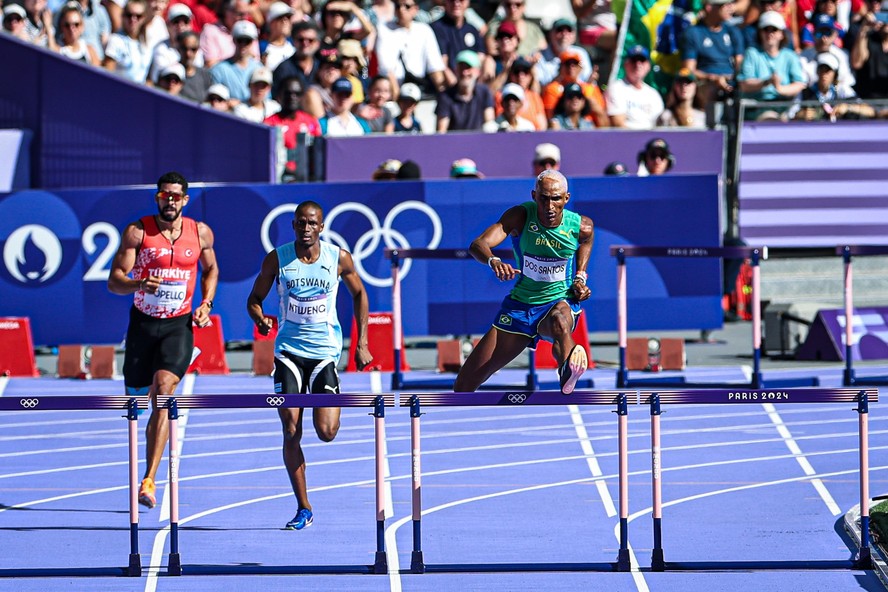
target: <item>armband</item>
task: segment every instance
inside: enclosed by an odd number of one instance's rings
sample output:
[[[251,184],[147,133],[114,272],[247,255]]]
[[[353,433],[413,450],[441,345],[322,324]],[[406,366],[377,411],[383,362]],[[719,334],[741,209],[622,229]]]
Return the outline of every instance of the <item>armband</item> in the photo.
[[[207,305],[208,305],[210,310],[212,310],[214,305],[213,306],[213,301],[208,299],[205,299],[201,301],[200,306]]]
[[[488,266],[492,269],[492,263],[495,261],[501,261],[501,258],[500,258],[496,256],[491,256],[488,260],[487,262]]]

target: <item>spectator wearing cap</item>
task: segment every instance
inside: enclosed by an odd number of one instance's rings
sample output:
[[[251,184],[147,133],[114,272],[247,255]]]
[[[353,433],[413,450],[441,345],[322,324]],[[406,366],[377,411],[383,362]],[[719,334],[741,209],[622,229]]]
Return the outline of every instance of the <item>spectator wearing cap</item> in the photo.
[[[82,38],[83,25],[84,21],[79,3],[68,3],[60,9],[58,24],[61,35],[61,39],[59,43],[59,54],[74,60],[94,66],[100,66],[100,60],[96,50]]]
[[[295,76],[300,78],[304,88],[308,87],[315,78],[320,65],[318,53],[320,46],[320,31],[316,24],[312,21],[298,23],[293,27],[292,40],[295,47],[295,53],[273,69],[273,85],[272,92],[276,96],[279,89],[280,81]]]
[[[282,80],[276,98],[281,108],[280,112],[267,118],[264,123],[270,126],[280,128],[283,154],[278,158],[278,162],[285,163],[281,172],[282,181],[292,181],[300,177],[309,178],[308,163],[302,161],[299,157],[299,135],[304,134],[314,137],[321,136],[321,129],[318,120],[304,111],[301,104],[305,88],[300,77],[295,76]]]
[[[169,6],[169,0],[148,0],[148,8],[146,20],[144,26],[146,44],[153,50],[157,44],[165,40],[169,39],[170,35],[165,15]]]
[[[406,83],[401,86],[397,102],[399,108],[399,112],[398,116],[394,118],[394,132],[418,134],[423,133],[423,129],[415,116],[416,107],[421,99],[421,92],[418,86],[412,83]]]
[[[7,4],[3,9],[3,32],[10,35],[27,42],[31,42],[31,38],[26,28],[26,23],[27,15],[23,7],[17,4]]]
[[[107,10],[102,4],[100,0],[69,0],[64,6],[75,4],[79,6],[83,23],[81,31],[81,38],[89,44],[95,51],[100,61],[104,59],[104,48],[108,41],[112,31],[111,20]],[[56,16],[56,21],[60,20],[61,10]]]
[[[818,29],[833,28],[837,34],[831,41],[841,49],[847,28],[839,23],[838,4],[836,0],[816,0],[813,12],[811,10],[810,16],[800,29],[800,36],[801,46],[803,49],[814,45],[815,41],[815,34]],[[846,16],[845,22],[847,26],[848,21]]]
[[[202,63],[202,56],[200,56],[199,37],[194,31],[186,31],[176,36],[181,55],[181,63],[185,69],[186,76],[180,97],[199,103],[206,101],[208,90],[213,84],[212,76],[207,68],[196,64],[199,59]]]
[[[281,111],[281,105],[271,97],[272,72],[264,66],[256,69],[252,74],[249,85],[250,93],[248,100],[235,105],[233,111],[234,115],[255,123],[262,123],[269,117]]]
[[[556,130],[588,130],[597,127],[593,124],[591,101],[585,96],[582,88],[577,81],[566,85],[562,94],[555,108],[554,114],[549,123],[549,129]]]
[[[836,86],[842,89],[842,94],[848,97],[853,96],[853,90],[856,80],[850,69],[850,64],[848,53],[838,47],[835,42],[839,34],[833,24],[832,18],[827,15],[819,15],[814,20],[815,24],[820,23],[814,31],[813,37],[814,41],[813,46],[805,48],[799,56],[809,87],[817,82],[819,77],[817,71],[819,56],[824,53],[832,55],[838,62],[837,78],[835,82]]]
[[[332,90],[333,83],[342,77],[342,66],[341,57],[336,50],[325,50],[321,52],[319,67],[315,78],[306,91],[302,101],[302,107],[305,111],[319,120],[332,108],[334,101]]]
[[[693,72],[697,78],[698,90],[703,106],[715,100],[720,100],[732,93],[735,85],[734,78],[742,65],[744,48],[742,36],[739,30],[727,22],[733,15],[734,5],[732,0],[704,0],[703,17],[695,25],[684,30],[680,46],[682,61],[681,66]]]
[[[839,66],[839,60],[833,55],[827,52],[818,55],[816,72],[817,78],[814,83],[802,91],[801,98],[802,102],[817,102],[818,106],[806,105],[800,108],[794,119],[807,121],[822,120],[834,121],[845,117],[868,118],[873,117],[875,113],[871,106],[861,103],[856,104],[840,103],[843,99],[855,98],[852,90],[850,96],[840,87],[836,83]]]
[[[495,119],[493,97],[488,87],[478,81],[480,73],[480,59],[476,52],[469,50],[458,53],[456,63],[458,84],[439,94],[435,112],[437,117],[437,131],[442,132],[462,130],[481,130],[485,124]]]
[[[623,62],[624,77],[613,82],[609,87],[606,94],[607,111],[612,127],[640,130],[651,129],[656,126],[657,120],[664,110],[664,104],[659,92],[643,81],[652,69],[648,50],[639,44],[628,49]]]
[[[536,177],[542,172],[549,169],[560,170],[561,158],[561,153],[560,149],[557,145],[550,143],[540,143],[534,148],[533,169],[533,175]]]
[[[149,72],[148,83],[153,84],[157,82],[160,73],[167,65],[181,62],[182,54],[179,38],[180,33],[193,30],[191,26],[193,14],[189,7],[182,3],[171,5],[167,13],[167,24],[169,37],[154,47],[152,60]],[[198,52],[194,59],[195,66],[202,67],[204,63],[202,54]]]
[[[869,12],[861,19],[851,50],[851,65],[854,71],[857,82],[855,89],[858,96],[864,99],[884,99],[888,98],[888,36],[888,23],[876,17],[877,13]],[[883,109],[882,116],[888,111]]]
[[[214,110],[227,113],[231,113],[232,109],[231,102],[231,96],[229,90],[225,85],[216,83],[210,86],[207,93],[207,97],[204,106],[208,107]]]
[[[166,66],[159,74],[157,85],[159,88],[174,96],[179,96],[183,88],[183,84],[185,79],[185,67],[180,63],[176,62]]]
[[[495,49],[495,36],[502,23],[510,21],[515,25],[520,42],[518,48],[518,54],[534,59],[538,57],[538,53],[544,49],[547,45],[546,37],[541,28],[534,22],[525,18],[526,0],[502,0],[501,5],[504,12],[504,17],[495,16],[488,24],[486,39],[488,53],[493,53]]]
[[[483,179],[484,175],[479,170],[474,160],[467,158],[461,158],[452,163],[450,171],[450,177],[456,179]]]
[[[221,16],[218,22],[205,25],[200,34],[200,43],[201,51],[204,57],[206,67],[211,68],[216,64],[234,55],[236,47],[233,31],[235,24],[240,21],[249,21],[253,15],[253,5],[251,0],[223,0],[220,5],[222,9]],[[257,41],[250,48],[253,55],[258,59],[259,53]]]
[[[625,164],[619,161],[613,161],[606,166],[603,172],[605,176],[628,176],[629,174]]]
[[[429,25],[414,21],[418,9],[416,0],[397,0],[396,5],[395,19],[378,27],[375,51],[378,73],[388,76],[396,87],[405,82],[411,82],[417,85],[425,94],[446,89],[444,73],[445,65],[437,39]]]
[[[694,73],[686,68],[682,68],[676,73],[665,101],[665,109],[657,119],[657,127],[684,127],[702,129],[706,128],[706,116],[696,102],[696,79]]]
[[[368,122],[364,119],[353,114],[351,110],[353,106],[352,94],[353,90],[351,83],[347,78],[339,78],[332,86],[333,104],[327,114],[319,120],[322,134],[329,137],[341,137],[360,136],[368,134],[372,131]]]
[[[500,26],[495,37],[496,50],[494,54],[483,55],[480,80],[495,92],[500,90],[505,83],[511,66],[517,58],[526,59],[518,55],[517,50],[519,39],[514,23],[507,21]]]
[[[292,18],[294,11],[292,7],[285,2],[279,0],[274,2],[268,7],[265,24],[266,36],[259,43],[260,60],[266,68],[272,71],[285,60],[291,57],[295,52],[295,48],[290,39],[293,29]]]
[[[135,83],[142,84],[146,81],[152,54],[151,50],[145,42],[143,27],[147,11],[147,6],[144,0],[129,0],[126,5],[123,16],[123,30],[112,34],[105,49],[105,57],[102,64],[104,68],[117,74]]]
[[[394,159],[387,159],[380,164],[374,171],[371,176],[371,179],[375,181],[384,180],[393,180],[397,178],[397,175],[402,165],[401,161]]]
[[[398,171],[396,178],[399,180],[417,180],[421,179],[421,168],[415,161],[409,160],[405,160],[402,164]]]
[[[390,80],[384,76],[378,75],[372,79],[365,102],[354,107],[355,114],[366,120],[370,127],[372,132],[389,134],[394,132],[394,119],[392,114],[386,106],[393,98]]]
[[[639,177],[663,175],[673,167],[675,162],[675,158],[671,151],[667,142],[661,138],[654,138],[647,142],[644,148],[638,155],[638,163],[639,167],[637,173]]]
[[[262,66],[261,62],[256,58],[253,52],[253,47],[258,37],[258,30],[252,22],[246,20],[236,21],[231,32],[236,45],[235,53],[227,59],[217,63],[209,69],[215,83],[223,83],[230,90],[231,98],[237,101],[247,101],[250,97],[250,82],[254,71]]]
[[[466,12],[470,4],[469,0],[444,0],[444,13],[441,17],[430,24],[438,43],[445,65],[444,74],[446,86],[451,87],[457,83],[456,68],[456,57],[462,50],[471,50],[478,53],[483,63],[487,49],[481,34],[478,29],[466,20]]]
[[[745,53],[742,68],[737,77],[743,97],[756,100],[760,102],[793,100],[806,86],[806,79],[797,54],[786,47],[785,22],[779,14],[773,11],[764,13],[759,17],[758,30],[759,47],[748,47]],[[786,112],[784,107],[774,110],[753,110],[746,115],[747,119],[771,118],[780,113]]]
[[[598,85],[594,82],[583,82],[578,80],[581,60],[579,53],[569,50],[563,52],[559,55],[560,62],[558,77],[543,88],[542,99],[549,120],[555,116],[555,109],[563,94],[566,86],[575,83],[581,87],[585,96],[589,99],[594,123],[598,127],[609,127],[610,123],[606,111],[605,100]]]
[[[354,90],[353,95],[353,99],[356,105],[363,103],[365,99],[365,89],[369,87],[370,81],[367,76],[367,63],[365,58],[363,49],[359,41],[352,39],[344,39],[339,42],[338,49],[341,57],[342,65],[342,76],[348,78],[352,84]]]
[[[548,129],[548,122],[542,98],[537,90],[539,86],[535,78],[532,65],[526,58],[519,56],[510,66],[506,83],[516,84],[524,90],[525,98],[522,106],[518,114],[532,123],[536,131],[542,131]],[[495,98],[495,115],[500,115],[503,110],[501,92],[497,92]]]
[[[743,15],[743,22],[739,27],[743,37],[744,48],[757,44],[757,26],[758,20],[762,13],[772,11],[779,13],[784,19],[787,27],[785,33],[788,40],[788,47],[793,49],[800,47],[799,28],[804,26],[805,18],[804,14],[799,14],[800,4],[797,0],[753,0]],[[810,0],[802,0],[806,2]]]
[[[365,12],[354,2],[350,0],[330,0],[323,5],[320,18],[321,38],[321,50],[335,50],[340,40],[348,38],[360,41],[373,34],[374,28]]]
[[[509,83],[504,86],[501,94],[502,108],[502,112],[495,120],[496,126],[496,131],[515,132],[519,132],[536,131],[533,123],[518,114],[523,106],[525,99],[525,94],[523,89],[520,85],[513,83]]]
[[[549,44],[547,48],[543,49],[535,68],[541,85],[545,86],[557,78],[559,74],[560,62],[560,56],[562,52],[568,52],[579,56],[580,62],[580,70],[577,76],[578,81],[587,81],[593,76],[593,67],[587,51],[576,44],[576,24],[570,19],[561,18],[554,21],[548,33]]]

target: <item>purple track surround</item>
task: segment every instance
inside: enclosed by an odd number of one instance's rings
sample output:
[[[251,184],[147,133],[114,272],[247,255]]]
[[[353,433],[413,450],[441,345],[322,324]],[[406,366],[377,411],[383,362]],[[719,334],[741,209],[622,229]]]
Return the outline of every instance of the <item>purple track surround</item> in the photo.
[[[410,406],[412,397],[416,397],[421,406],[492,406],[547,405],[606,405],[619,404],[621,396],[629,394],[636,395],[636,391],[592,391],[578,390],[567,396],[558,391],[539,391],[505,390],[499,391],[465,392],[404,392],[401,401],[401,406]]]
[[[741,259],[757,257],[761,259],[767,259],[767,247],[747,247],[737,246],[733,247],[685,246],[646,246],[612,245],[609,252],[613,256],[622,255],[628,257],[675,257],[690,258],[694,257],[705,258],[716,258]]]
[[[878,389],[837,388],[799,388],[751,389],[739,386],[735,389],[651,390],[640,391],[641,402],[645,404],[650,403],[652,396],[657,395],[661,404],[734,404],[757,403],[853,403],[859,401],[861,394],[865,394],[870,402],[878,402]]]
[[[355,394],[210,394],[166,397],[160,398],[158,402],[161,407],[167,407],[171,400],[175,400],[176,406],[181,409],[188,408],[194,409],[201,408],[302,408],[325,407],[364,407],[373,406],[378,398],[382,398],[386,407],[396,407],[394,394],[384,394],[363,393]]]
[[[59,396],[34,394],[30,396],[18,397],[0,397],[0,410],[4,411],[55,410],[125,409],[127,408],[134,400],[140,409],[148,409],[148,396],[91,395],[79,396],[63,395]]]

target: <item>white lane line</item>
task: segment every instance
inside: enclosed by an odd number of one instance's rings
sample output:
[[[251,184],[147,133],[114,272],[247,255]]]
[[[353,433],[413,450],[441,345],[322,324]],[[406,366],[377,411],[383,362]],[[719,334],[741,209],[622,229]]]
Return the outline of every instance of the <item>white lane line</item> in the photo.
[[[10,378],[7,376],[0,376],[0,397],[2,397],[5,390],[8,385]]]
[[[816,471],[805,456],[775,407],[773,403],[763,403],[762,405],[787,447],[793,455],[805,474],[812,477],[811,483],[822,499],[833,516],[837,516],[841,514],[841,510],[833,497],[826,488],[822,480],[812,476],[816,475]]]

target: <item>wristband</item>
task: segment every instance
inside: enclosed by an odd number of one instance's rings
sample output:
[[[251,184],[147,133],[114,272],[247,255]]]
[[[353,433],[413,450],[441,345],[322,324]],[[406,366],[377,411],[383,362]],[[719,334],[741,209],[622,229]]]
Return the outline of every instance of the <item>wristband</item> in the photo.
[[[145,286],[147,282],[148,278],[142,278],[139,282],[139,290],[144,291]]]
[[[492,270],[492,263],[495,261],[501,262],[501,258],[500,258],[496,256],[492,256],[488,259],[487,263],[488,265]]]
[[[587,278],[587,273],[584,271],[577,271],[574,278],[573,282],[579,281],[583,283],[584,284],[586,284]]]
[[[208,299],[205,299],[201,301],[200,306],[207,305],[208,305],[210,310],[214,309],[213,308],[213,301]]]

